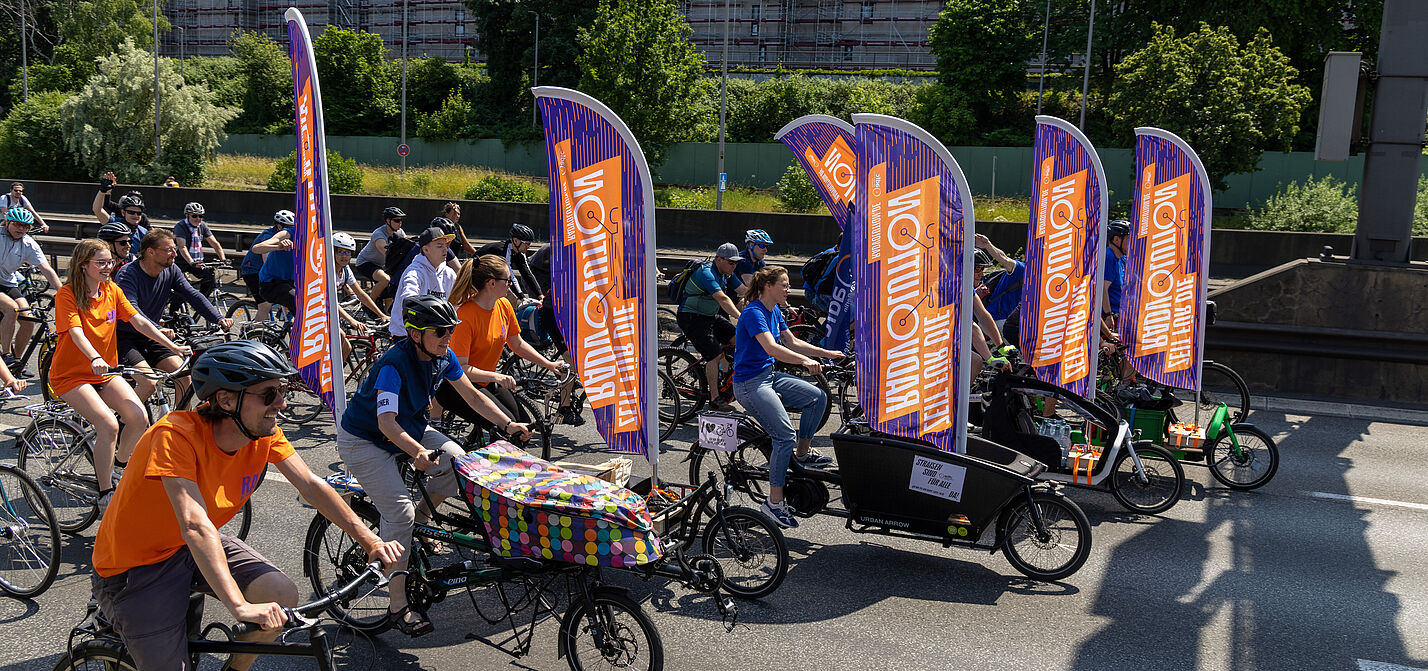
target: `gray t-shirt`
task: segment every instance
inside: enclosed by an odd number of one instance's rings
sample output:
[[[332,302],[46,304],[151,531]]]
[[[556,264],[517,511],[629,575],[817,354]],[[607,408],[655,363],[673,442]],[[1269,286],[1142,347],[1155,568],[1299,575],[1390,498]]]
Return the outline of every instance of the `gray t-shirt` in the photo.
[[[11,237],[8,231],[0,231],[0,284],[9,287],[19,286],[23,278],[18,271],[26,263],[37,266],[41,265],[44,261],[44,255],[40,245],[27,234],[17,240]]]
[[[355,260],[358,264],[371,262],[380,266],[384,265],[384,253],[376,247],[379,240],[387,240],[394,237],[396,238],[405,237],[404,233],[400,228],[393,234],[384,223],[373,231],[368,242],[359,253]]]

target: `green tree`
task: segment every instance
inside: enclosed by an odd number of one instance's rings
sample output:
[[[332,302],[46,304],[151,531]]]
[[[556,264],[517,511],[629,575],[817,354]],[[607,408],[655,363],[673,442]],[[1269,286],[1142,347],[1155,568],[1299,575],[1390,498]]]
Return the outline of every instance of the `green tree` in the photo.
[[[1117,66],[1118,81],[1107,103],[1123,133],[1130,133],[1135,126],[1157,126],[1180,135],[1195,149],[1204,163],[1214,189],[1223,191],[1227,175],[1254,172],[1263,149],[1273,146],[1288,151],[1310,99],[1309,89],[1292,83],[1297,73],[1264,30],[1242,47],[1228,29],[1202,25],[1198,31],[1177,38],[1174,28],[1158,26],[1151,42]]]
[[[824,206],[824,202],[804,168],[796,162],[787,167],[776,186],[777,194],[777,209],[782,212],[804,213],[813,212]]]
[[[131,41],[138,49],[150,49],[153,43],[154,26],[151,20],[152,4],[137,0],[81,0],[63,4],[58,22],[58,41],[54,49],[54,62],[70,65],[82,78],[87,79],[96,72],[96,60],[119,52],[124,41]],[[163,13],[165,2],[160,2],[158,31],[165,33],[171,30],[171,25]],[[152,61],[149,74],[152,79]]]
[[[294,114],[293,91],[291,64],[286,48],[264,34],[256,32],[235,31],[230,39],[229,50],[237,64],[236,73],[242,84],[240,114],[229,126],[229,131],[237,133],[259,133],[276,123],[293,120]],[[330,116],[333,112],[332,92],[334,87],[327,79],[327,75],[320,72],[325,114]]]
[[[407,102],[409,115],[414,112],[420,115],[433,113],[440,109],[453,93],[460,91],[462,80],[456,69],[439,58],[429,57],[410,60],[408,64],[407,81]],[[395,70],[394,80],[400,85],[400,59],[391,62]]]
[[[471,104],[457,91],[453,91],[438,110],[429,114],[417,113],[416,135],[425,140],[437,141],[457,139],[462,136],[470,120],[472,109]]]
[[[63,104],[72,94],[54,91],[30,94],[29,100],[18,105],[0,123],[0,174],[38,179],[64,180],[83,179],[85,175],[67,148],[64,137],[61,110]]]
[[[533,100],[529,91],[535,62],[535,31],[538,13],[540,26],[539,66],[538,84],[574,88],[580,81],[581,71],[577,64],[580,49],[577,43],[578,32],[595,21],[597,3],[586,0],[464,0],[475,22],[476,47],[485,54],[490,96],[472,100],[490,111],[477,113],[503,135],[530,131],[529,121]]]
[[[321,84],[325,128],[328,135],[392,135],[396,133],[399,110],[394,84],[385,65],[385,51],[381,37],[375,33],[349,30],[329,26],[314,42],[313,47]]]
[[[930,47],[937,60],[938,81],[949,91],[960,91],[980,122],[989,120],[994,106],[1004,104],[1026,88],[1026,63],[1039,52],[1035,32],[1036,3],[1032,0],[948,0],[937,21],[929,30]]]
[[[712,112],[700,104],[704,89],[709,83],[702,75],[703,58],[688,39],[693,32],[672,0],[601,0],[594,24],[580,32],[579,41],[582,51],[577,60],[581,69],[580,89],[605,103],[620,116],[631,129],[652,166],[663,162],[664,152],[670,145],[687,140],[699,131],[701,117],[706,117]]]
[[[152,55],[126,40],[114,55],[99,59],[97,73],[79,93],[65,102],[62,109],[66,146],[89,175],[98,175],[112,169],[123,183],[160,184],[166,175],[175,175],[181,183],[201,184],[205,167],[224,137],[223,126],[237,115],[235,110],[214,105],[212,93],[202,85],[182,86],[177,69],[169,59],[159,59],[159,94],[162,153],[156,159],[154,143],[154,87]]]
[[[68,65],[50,65],[39,63],[30,65],[28,69],[28,88],[31,95],[45,91],[76,92],[84,83]],[[9,93],[12,100],[19,101],[23,100],[25,83],[19,73],[9,84]]]

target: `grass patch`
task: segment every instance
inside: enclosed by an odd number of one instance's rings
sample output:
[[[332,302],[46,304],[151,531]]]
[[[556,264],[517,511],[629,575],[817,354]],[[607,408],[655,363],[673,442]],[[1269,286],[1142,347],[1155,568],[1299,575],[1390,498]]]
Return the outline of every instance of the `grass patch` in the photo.
[[[656,206],[692,209],[714,209],[716,196],[714,187],[666,186],[654,189]],[[752,212],[776,212],[777,200],[776,193],[770,189],[756,189],[744,187],[735,187],[725,191],[722,204],[724,210]],[[821,208],[815,213],[828,214],[826,208]]]
[[[270,176],[278,159],[274,158],[247,155],[219,154],[214,162],[208,165],[202,186],[206,188],[249,190],[265,190]]]
[[[977,220],[984,221],[1029,222],[1030,204],[1029,199],[1023,199],[1004,197],[993,197],[974,195],[973,200]]]
[[[496,172],[485,168],[457,165],[408,167],[404,176],[397,167],[359,165],[364,173],[364,190],[367,195],[434,198],[463,199],[467,189],[485,177],[495,174],[512,179],[535,184],[548,194],[548,190],[542,181],[528,177]]]

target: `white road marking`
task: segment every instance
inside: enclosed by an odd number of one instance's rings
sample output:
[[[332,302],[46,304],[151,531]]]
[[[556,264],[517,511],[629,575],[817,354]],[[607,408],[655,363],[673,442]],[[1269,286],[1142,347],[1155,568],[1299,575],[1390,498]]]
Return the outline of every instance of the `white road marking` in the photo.
[[[275,481],[291,485],[291,483],[279,472],[275,469],[269,469],[268,474],[264,477],[265,481]]]
[[[1398,501],[1368,497],[1363,497],[1331,493],[1324,492],[1304,491],[1303,494],[1315,498],[1347,501],[1361,503],[1383,505],[1428,511],[1428,504]]]
[[[1412,667],[1389,663],[1362,659],[1356,659],[1358,671],[1426,671],[1418,667]]]

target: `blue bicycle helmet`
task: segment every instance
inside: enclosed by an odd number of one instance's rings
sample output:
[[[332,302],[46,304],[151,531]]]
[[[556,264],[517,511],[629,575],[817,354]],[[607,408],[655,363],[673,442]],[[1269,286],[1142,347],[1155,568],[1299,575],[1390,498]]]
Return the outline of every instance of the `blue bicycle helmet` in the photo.
[[[20,206],[16,206],[9,209],[6,213],[6,220],[24,224],[33,225],[35,220],[33,214],[26,208]]]
[[[769,234],[763,229],[748,229],[745,234],[745,243],[752,243],[773,244],[773,240]]]

